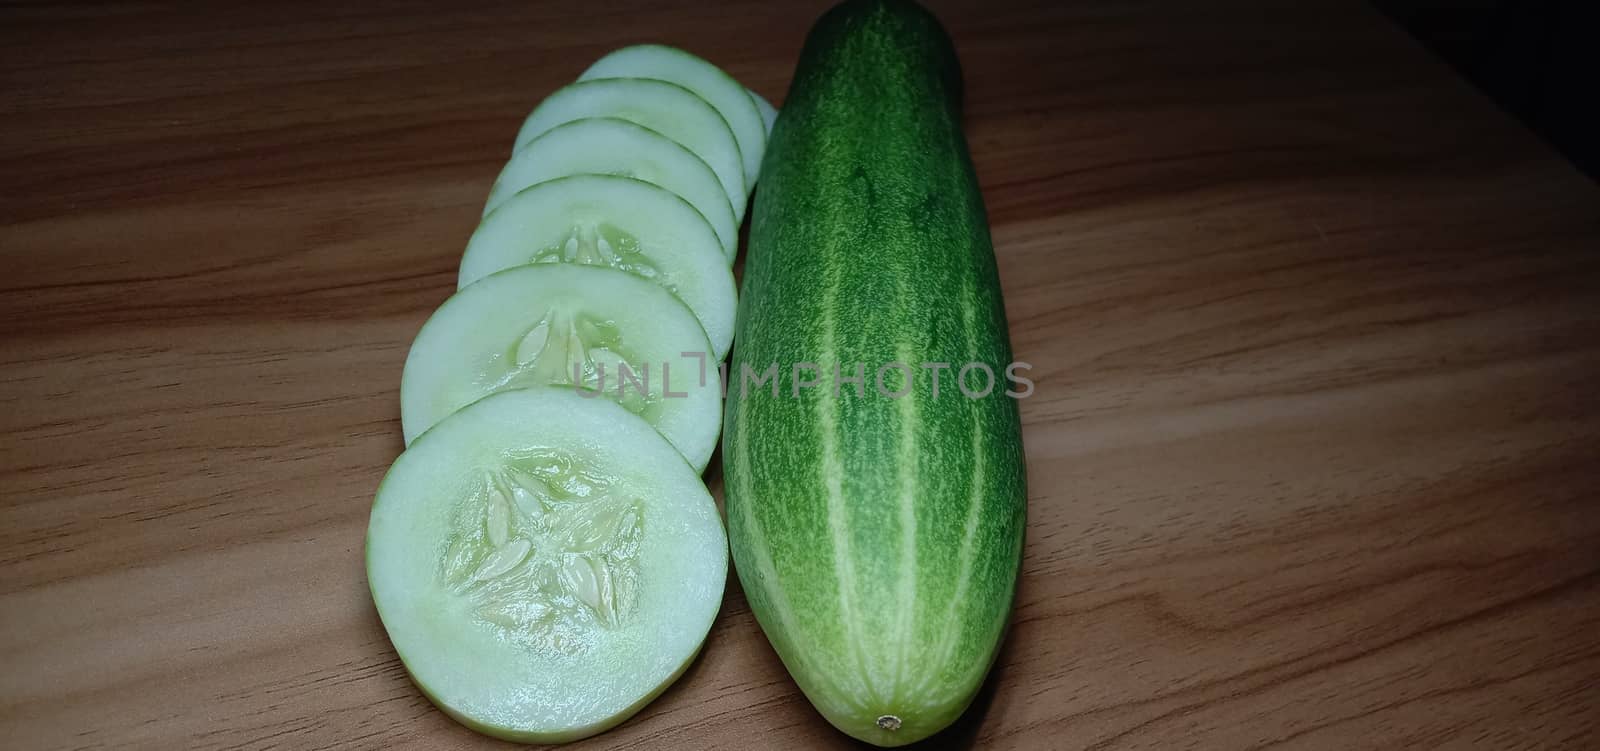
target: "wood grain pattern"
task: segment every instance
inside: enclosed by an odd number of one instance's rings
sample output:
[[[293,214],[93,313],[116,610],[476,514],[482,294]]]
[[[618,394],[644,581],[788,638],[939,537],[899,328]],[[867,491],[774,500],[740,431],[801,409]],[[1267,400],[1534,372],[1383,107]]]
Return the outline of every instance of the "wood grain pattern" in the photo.
[[[1035,365],[1038,394],[1023,403],[1032,499],[1024,571],[1012,634],[979,706],[942,742],[1006,748],[1597,748],[1600,738],[1600,192],[1359,2],[938,3],[967,65],[969,134],[992,217],[1017,353]],[[234,7],[157,3],[7,4],[0,11],[0,321],[0,667],[0,745],[21,749],[456,749],[501,746],[453,724],[409,685],[375,617],[361,571],[362,534],[373,489],[401,444],[396,391],[405,349],[424,316],[452,290],[457,257],[524,112],[609,47],[650,38],[700,51],[779,100],[805,29],[826,3],[354,3],[335,0]],[[846,746],[797,695],[732,582],[705,655],[661,701],[584,747],[730,749]]]

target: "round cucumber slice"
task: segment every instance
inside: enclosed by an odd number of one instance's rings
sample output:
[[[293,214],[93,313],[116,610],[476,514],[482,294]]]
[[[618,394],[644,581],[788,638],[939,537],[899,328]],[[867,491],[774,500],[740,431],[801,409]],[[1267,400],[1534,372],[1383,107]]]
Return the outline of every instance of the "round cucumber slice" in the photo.
[[[618,49],[602,57],[580,76],[579,80],[634,77],[663,80],[685,87],[715,107],[729,125],[740,149],[747,192],[756,181],[766,143],[766,130],[760,113],[742,85],[716,65],[686,51],[663,45],[643,44]]]
[[[571,389],[537,388],[501,392],[474,403],[432,427],[398,457],[377,491],[366,537],[366,571],[377,611],[402,662],[422,692],[453,718],[480,732],[520,742],[562,742],[592,735],[626,720],[674,681],[698,652],[716,615],[727,576],[726,538],[714,503],[699,477],[650,425],[609,400],[584,398]]]
[[[715,173],[702,159],[676,142],[652,130],[618,118],[583,118],[554,127],[519,150],[504,168],[490,192],[485,215],[515,193],[543,181],[574,174],[613,174],[636,178],[667,189],[688,201],[711,223],[730,262],[737,252],[738,226],[732,207]]]
[[[692,310],[710,340],[715,360],[724,356],[732,340],[736,302],[735,282],[719,241],[710,225],[690,204],[671,192],[641,180],[611,175],[575,175],[547,181],[517,193],[485,217],[468,242],[459,271],[460,288],[494,272],[529,263],[573,263],[610,266],[650,279],[670,290]]]
[[[401,383],[402,422],[407,443],[447,416],[487,394],[519,387],[575,384],[619,403],[654,426],[696,470],[703,470],[714,448],[721,421],[720,379],[707,337],[691,311],[670,292],[650,281],[613,268],[572,264],[534,264],[501,271],[474,282],[447,300],[422,327],[409,351]]]
[[[736,219],[742,221],[748,197],[743,172],[743,163],[737,142],[727,123],[714,107],[684,87],[663,81],[638,78],[610,78],[576,82],[556,91],[535,108],[525,121],[516,139],[516,150],[522,149],[539,136],[558,125],[578,119],[596,117],[617,117],[654,130],[686,147],[702,158],[715,172],[735,212]]]
[[[778,114],[778,109],[765,98],[761,95],[753,90],[747,90],[748,94],[755,104],[760,112],[764,125],[765,129],[769,135]]]

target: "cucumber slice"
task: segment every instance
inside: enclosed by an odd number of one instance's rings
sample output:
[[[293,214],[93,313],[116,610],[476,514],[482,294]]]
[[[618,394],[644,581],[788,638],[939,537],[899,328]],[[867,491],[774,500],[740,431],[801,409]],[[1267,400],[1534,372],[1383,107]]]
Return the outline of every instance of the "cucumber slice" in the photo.
[[[618,118],[586,118],[559,125],[530,142],[513,156],[492,188],[485,211],[485,215],[515,193],[540,182],[572,174],[614,174],[641,179],[671,191],[688,201],[711,223],[730,262],[737,252],[738,226],[732,207],[715,173],[702,159],[676,142],[652,130]]]
[[[376,609],[405,668],[428,698],[456,720],[480,732],[520,742],[560,742],[590,736],[626,720],[674,681],[698,652],[716,615],[727,576],[726,540],[714,502],[699,477],[650,425],[609,400],[585,398],[571,389],[537,388],[501,392],[474,403],[434,426],[398,457],[377,491],[366,537],[366,572]]]
[[[735,136],[741,155],[747,192],[755,184],[766,142],[766,130],[760,113],[742,85],[717,66],[695,55],[673,47],[653,44],[643,44],[618,49],[602,57],[580,76],[579,80],[634,77],[663,80],[685,87],[712,105],[724,118]]]
[[[401,384],[402,419],[407,443],[446,416],[490,393],[521,387],[580,383],[643,417],[675,447],[696,470],[703,470],[714,448],[721,421],[720,380],[706,336],[690,310],[672,294],[649,280],[612,268],[571,264],[534,264],[498,272],[469,285],[445,302],[420,329],[407,358]],[[620,368],[626,364],[629,377],[624,380]]]
[[[748,197],[743,172],[743,163],[735,137],[726,122],[714,107],[682,86],[658,80],[634,78],[611,78],[578,82],[559,89],[538,105],[525,121],[516,139],[516,150],[522,149],[534,139],[558,125],[578,119],[596,117],[617,117],[654,130],[686,147],[702,158],[716,173],[735,212],[736,219],[742,221]]]
[[[467,243],[459,275],[460,288],[494,272],[529,263],[574,263],[612,266],[653,280],[678,296],[695,315],[708,335],[715,360],[724,357],[731,342],[736,303],[735,282],[716,234],[706,220],[685,200],[664,189],[633,178],[605,175],[576,175],[546,181],[518,193],[487,215]]]
[[[748,94],[755,104],[760,112],[764,123],[764,126],[769,135],[778,114],[778,109],[765,98],[761,95],[753,90],[747,90]]]

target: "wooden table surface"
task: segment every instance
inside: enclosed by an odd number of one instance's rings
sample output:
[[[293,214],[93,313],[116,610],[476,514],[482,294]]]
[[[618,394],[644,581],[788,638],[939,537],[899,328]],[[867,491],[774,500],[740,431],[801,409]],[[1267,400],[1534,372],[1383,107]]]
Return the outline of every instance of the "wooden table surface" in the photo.
[[[986,194],[1018,357],[1032,363],[1039,391],[1023,404],[1031,493],[1024,571],[1010,637],[978,705],[943,741],[1007,748],[1600,748],[1600,191],[1361,2],[1103,3],[940,3],[967,66],[969,138]],[[374,613],[363,576],[363,533],[372,493],[401,444],[396,387],[410,337],[453,288],[458,256],[525,111],[609,47],[655,39],[701,52],[768,96],[781,99],[805,30],[825,4],[686,0],[667,3],[403,2],[377,6],[328,0],[213,8],[170,3],[7,4],[0,12],[0,343],[0,746],[10,749],[450,749],[506,747],[454,725],[410,685]],[[787,679],[733,580],[704,654],[660,701],[584,747],[731,749],[845,746]]]

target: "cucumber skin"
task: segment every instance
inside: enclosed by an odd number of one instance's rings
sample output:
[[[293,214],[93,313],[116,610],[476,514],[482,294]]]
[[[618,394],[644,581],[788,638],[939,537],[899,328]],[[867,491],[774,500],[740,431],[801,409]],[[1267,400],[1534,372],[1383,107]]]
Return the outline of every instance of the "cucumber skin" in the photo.
[[[830,723],[858,739],[889,747],[919,740],[954,722],[977,692],[1005,634],[1017,579],[1025,521],[1026,481],[1017,404],[1003,393],[1011,352],[986,214],[960,123],[961,75],[952,44],[936,20],[913,2],[866,0],[843,3],[824,15],[810,33],[770,140],[755,201],[726,405],[723,451],[730,538],[736,569],[755,616],[798,685]],[[988,397],[970,400],[955,389],[953,368],[941,374],[939,399],[921,362],[987,362],[997,383]],[[907,362],[916,372],[912,394],[896,401],[874,391],[874,368],[889,361]],[[742,367],[758,372],[778,362],[782,381],[777,399],[764,387],[741,395]],[[867,363],[865,399],[846,383],[834,398],[831,367],[838,362],[850,376],[856,362]],[[792,363],[819,363],[824,383],[792,398]],[[877,726],[884,714],[900,718],[897,731]]]

